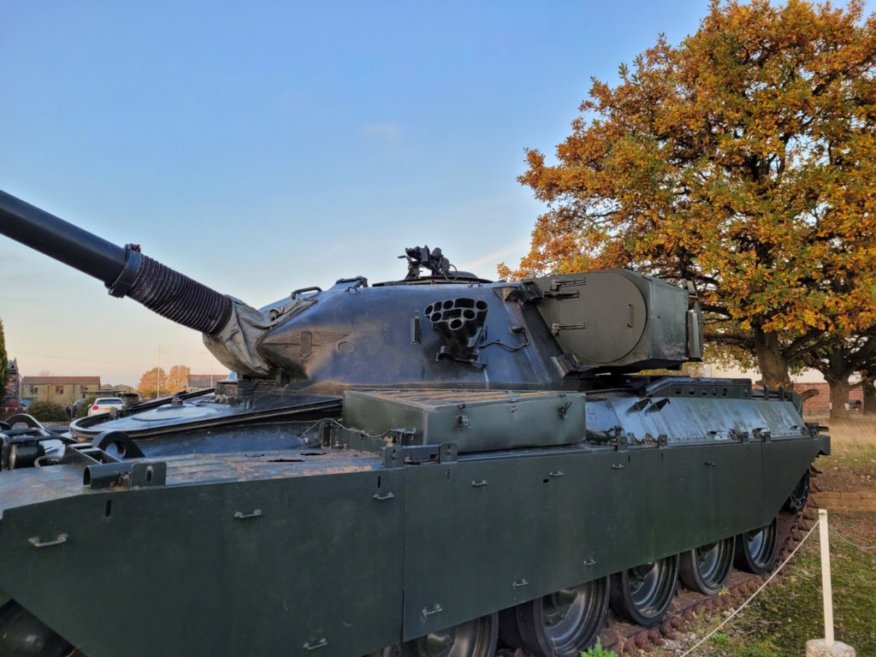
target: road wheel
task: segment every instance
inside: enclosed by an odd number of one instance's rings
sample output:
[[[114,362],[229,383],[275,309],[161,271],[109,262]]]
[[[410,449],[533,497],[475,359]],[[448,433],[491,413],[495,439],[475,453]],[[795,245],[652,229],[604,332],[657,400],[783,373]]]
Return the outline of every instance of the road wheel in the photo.
[[[738,568],[756,574],[762,574],[772,569],[777,555],[777,521],[774,517],[771,523],[761,528],[745,532],[737,537],[737,542],[735,563]]]
[[[400,657],[493,657],[497,647],[498,614],[491,614],[450,628],[432,633],[405,643],[400,648]],[[385,653],[379,651],[378,656],[395,655],[393,652]]]
[[[691,590],[708,595],[713,595],[719,592],[724,586],[730,574],[734,559],[735,545],[735,540],[730,538],[685,552],[680,557],[679,573],[683,584]]]
[[[786,502],[785,507],[789,510],[795,513],[800,513],[805,506],[808,499],[811,487],[811,481],[810,472],[807,470],[796,485]]]
[[[52,630],[15,602],[8,602],[0,611],[0,657],[66,657],[74,652],[72,646]]]
[[[612,607],[617,614],[637,624],[647,627],[658,625],[662,620],[675,593],[678,578],[679,556],[674,555],[657,561],[640,565],[612,575],[611,600]]]
[[[540,657],[576,657],[592,645],[604,625],[609,601],[610,580],[607,576],[581,585],[567,588],[522,604],[503,612],[501,634],[503,641],[514,648],[522,648]]]

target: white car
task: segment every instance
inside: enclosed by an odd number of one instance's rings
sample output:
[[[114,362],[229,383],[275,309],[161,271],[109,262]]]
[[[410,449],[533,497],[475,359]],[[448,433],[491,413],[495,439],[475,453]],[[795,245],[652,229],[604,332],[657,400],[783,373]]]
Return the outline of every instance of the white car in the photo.
[[[87,412],[89,417],[97,414],[110,412],[114,408],[121,411],[125,405],[124,401],[118,397],[97,397]]]

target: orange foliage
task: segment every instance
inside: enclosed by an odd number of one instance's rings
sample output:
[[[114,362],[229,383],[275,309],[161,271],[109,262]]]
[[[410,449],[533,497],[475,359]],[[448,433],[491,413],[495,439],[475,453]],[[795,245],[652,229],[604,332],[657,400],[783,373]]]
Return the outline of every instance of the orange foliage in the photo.
[[[832,332],[845,335],[876,324],[876,17],[863,17],[863,2],[854,0],[844,8],[793,0],[784,5],[755,0],[747,4],[713,2],[698,31],[674,48],[663,38],[636,58],[631,70],[622,65],[617,87],[595,80],[567,139],[557,147],[555,165],[536,149],[527,152],[528,169],[520,178],[549,208],[536,222],[530,252],[511,275],[520,277],[582,268],[631,266],[673,279],[694,280],[711,315],[746,333],[799,335]]]
[[[139,383],[137,389],[141,399],[148,399],[155,398],[159,391],[162,396],[168,395],[167,380],[167,376],[163,368],[156,367],[149,370],[142,375]]]
[[[170,394],[185,391],[188,386],[188,378],[190,374],[190,368],[184,365],[175,365],[171,367],[167,380],[167,388],[166,392]]]

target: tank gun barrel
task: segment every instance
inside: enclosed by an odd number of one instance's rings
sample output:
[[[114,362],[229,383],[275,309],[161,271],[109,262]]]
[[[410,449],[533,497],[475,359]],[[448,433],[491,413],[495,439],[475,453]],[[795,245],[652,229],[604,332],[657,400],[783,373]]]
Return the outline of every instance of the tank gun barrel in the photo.
[[[138,245],[120,247],[0,190],[0,232],[19,242],[102,281],[113,296],[129,296],[162,316],[211,336],[219,334],[232,315],[232,299],[140,253]]]
[[[125,253],[124,249],[0,190],[0,231],[7,236],[104,282],[111,285],[125,265]]]

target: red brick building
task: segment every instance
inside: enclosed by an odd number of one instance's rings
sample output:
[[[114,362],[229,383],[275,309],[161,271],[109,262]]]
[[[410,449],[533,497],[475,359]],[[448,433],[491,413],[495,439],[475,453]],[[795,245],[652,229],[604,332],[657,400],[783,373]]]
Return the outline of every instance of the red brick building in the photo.
[[[809,398],[804,401],[804,415],[826,415],[830,413],[830,396],[829,385],[825,382],[815,382],[813,383],[794,383],[795,392],[802,394],[809,390],[816,390],[817,394]],[[860,386],[852,388],[849,392],[849,403],[846,409],[851,413],[860,413],[863,407],[863,392]]]

